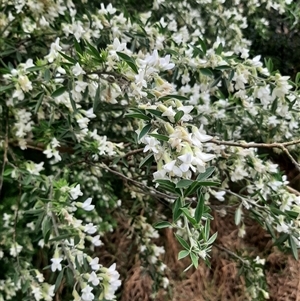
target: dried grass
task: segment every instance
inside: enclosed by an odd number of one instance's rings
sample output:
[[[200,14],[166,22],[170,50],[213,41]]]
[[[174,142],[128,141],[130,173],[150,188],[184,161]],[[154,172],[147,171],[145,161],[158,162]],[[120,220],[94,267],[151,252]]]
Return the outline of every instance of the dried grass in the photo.
[[[243,301],[247,300],[245,281],[239,274],[238,264],[227,251],[214,247],[211,254],[211,270],[202,262],[196,271],[194,268],[183,274],[184,268],[190,264],[188,258],[178,262],[177,257],[180,247],[176,241],[171,230],[167,229],[161,232],[160,244],[165,246],[166,251],[163,261],[167,266],[167,276],[170,281],[169,289],[162,289],[154,296],[152,290],[153,281],[147,268],[142,266],[136,247],[132,243],[132,234],[128,222],[119,215],[119,226],[116,231],[108,236],[105,241],[113,248],[109,250],[99,249],[99,255],[109,264],[115,260],[123,278],[123,283],[120,294],[121,301],[225,301]],[[239,251],[240,254],[245,254],[267,258],[266,265],[266,275],[271,301],[300,301],[300,263],[295,261],[292,256],[280,253],[272,244],[270,237],[261,227],[251,220],[246,221],[247,235],[242,239],[238,237],[238,230],[233,221],[232,215],[221,217],[215,213],[212,225],[212,232],[218,231],[218,238],[216,243],[226,249],[233,252]]]

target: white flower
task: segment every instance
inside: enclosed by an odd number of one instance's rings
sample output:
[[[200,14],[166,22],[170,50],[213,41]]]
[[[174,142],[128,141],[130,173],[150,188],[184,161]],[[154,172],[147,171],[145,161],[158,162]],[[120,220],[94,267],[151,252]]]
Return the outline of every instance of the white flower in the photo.
[[[163,166],[163,169],[169,173],[173,173],[177,176],[180,177],[182,176],[182,172],[180,168],[175,165],[176,164],[176,160],[174,160],[168,163]]]
[[[91,269],[96,271],[99,270],[100,266],[99,262],[99,258],[98,257],[94,257],[96,258],[92,259],[90,263],[89,263],[91,267]]]
[[[194,108],[194,106],[180,106],[182,107],[178,107],[179,112],[180,111],[183,111],[184,113],[184,114],[181,119],[181,120],[186,122],[192,119],[193,119],[191,115],[189,114]]]
[[[102,243],[100,239],[100,235],[96,235],[96,236],[92,238],[92,242],[94,246],[98,246],[102,245]]]
[[[74,75],[74,76],[78,77],[80,75],[86,74],[86,73],[79,64],[78,61],[75,66],[71,68],[71,70]]]
[[[61,271],[62,270],[62,266],[60,262],[62,261],[62,258],[52,258],[51,261],[52,261],[51,268],[52,272],[55,272],[57,270]]]
[[[54,148],[56,148],[60,146],[60,142],[54,137],[51,141],[51,146]]]
[[[93,198],[89,198],[83,203],[82,204],[82,209],[84,209],[86,211],[92,211],[95,207],[95,205],[91,205],[92,199]]]
[[[47,296],[45,298],[46,301],[52,301],[53,296],[54,298],[55,292],[54,294],[55,285],[49,285],[48,287],[47,294],[46,292]]]
[[[43,283],[44,281],[45,280],[43,275],[40,271],[36,270],[35,271],[37,280],[39,281],[37,282]]]
[[[171,122],[175,122],[175,121],[174,117],[176,113],[175,112],[172,107],[173,106],[165,107],[164,105],[160,105],[158,106],[159,110],[161,107],[163,110],[163,112],[162,116],[166,116]]]
[[[192,133],[193,133],[192,137],[192,141],[194,145],[199,146],[197,147],[201,146],[202,142],[206,142],[211,140],[214,137],[201,133],[197,127],[193,126],[192,129]]]
[[[169,279],[165,277],[163,277],[162,280],[162,286],[166,289],[169,285]]]
[[[78,118],[77,121],[78,124],[81,129],[87,128],[88,126],[88,124],[90,120],[86,117],[80,117],[82,118]]]
[[[194,166],[192,166],[193,156],[191,153],[187,153],[185,154],[180,156],[177,158],[183,162],[179,167],[180,168],[182,172],[187,172],[189,169],[190,168],[194,171],[196,170]]]
[[[82,111],[86,116],[87,118],[91,119],[96,117],[96,116],[93,111],[93,108],[90,108],[90,109],[86,111]]]
[[[92,292],[93,288],[91,286],[87,285],[83,290],[82,288],[82,292],[81,290],[82,293],[81,297],[83,301],[92,301],[94,298],[94,294]]]
[[[60,55],[59,53],[62,49],[59,44],[60,40],[60,38],[57,38],[55,42],[51,44],[51,49],[49,54],[45,57],[48,61],[50,63],[51,63]]]
[[[25,97],[24,92],[23,94],[22,88],[21,90],[18,86],[17,88],[13,93],[12,97],[15,98],[17,98],[19,100],[23,100]]]
[[[156,146],[161,144],[159,142],[159,141],[153,137],[146,136],[144,140],[147,145],[145,147],[143,151],[144,152],[148,152],[146,151],[150,150],[154,153],[158,153],[159,152]]]
[[[33,294],[36,301],[38,301],[42,299],[42,292],[40,287],[32,287],[32,294]]]
[[[174,68],[175,64],[174,63],[170,63],[170,55],[166,55],[164,58],[160,58],[159,60],[160,66],[162,70],[169,70],[173,68]]]
[[[224,191],[215,191],[211,190],[211,194],[217,199],[220,201],[224,201],[225,200],[224,195],[227,193]]]
[[[97,227],[91,223],[87,224],[86,223],[84,230],[85,232],[89,234],[93,234],[97,231]]]
[[[100,283],[99,279],[94,271],[90,274],[88,281],[89,282],[90,282],[95,286],[96,286]]]
[[[145,64],[147,65],[154,66],[159,62],[158,51],[155,49],[151,55],[149,54],[148,54],[143,62],[147,63]]]
[[[14,257],[15,257],[22,251],[23,247],[24,246],[22,246],[17,243],[16,243],[12,245],[10,249],[10,255]]]
[[[75,86],[74,88],[75,92],[79,93],[84,92],[86,88],[88,85],[89,84],[81,80],[77,80],[76,82],[75,80]]]
[[[153,173],[153,176],[154,180],[159,179],[167,179],[166,172],[166,170],[162,169],[160,170],[159,170]],[[158,185],[159,184],[155,185],[158,186]]]
[[[109,285],[110,286],[106,287],[105,288],[104,298],[108,300],[113,300],[115,297],[115,291],[120,287],[121,283],[121,282],[119,279],[119,274],[116,270],[116,265],[114,262],[108,269],[106,268],[102,268],[106,275],[107,276],[103,278],[106,279],[108,279]]]
[[[27,91],[32,90],[32,84],[31,82],[25,74],[24,76],[20,76],[18,79],[18,82],[21,88],[24,92],[29,92]]]
[[[43,164],[44,166],[44,162],[40,162],[39,164],[36,164],[32,162],[31,162],[27,164],[26,163],[26,168],[29,173],[33,175],[39,175],[42,170],[44,169]]]
[[[235,169],[235,170],[230,173],[231,179],[234,183],[235,182],[239,180],[242,180],[243,178],[248,176],[248,172],[245,169],[245,167],[241,165],[237,165]]]
[[[83,194],[80,189],[80,184],[75,185],[77,186],[71,188],[69,192],[71,196],[72,199],[74,200],[78,198],[78,197],[83,195]]]

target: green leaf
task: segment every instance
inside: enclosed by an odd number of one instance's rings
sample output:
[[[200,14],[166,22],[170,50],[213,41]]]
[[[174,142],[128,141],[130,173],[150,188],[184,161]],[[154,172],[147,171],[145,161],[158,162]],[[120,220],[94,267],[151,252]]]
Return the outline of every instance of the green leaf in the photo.
[[[215,51],[215,52],[217,55],[221,55],[222,51],[223,51],[223,47],[222,43],[220,43]]]
[[[138,113],[129,113],[124,116],[131,118],[135,118],[149,121],[150,120],[152,119],[148,116],[144,114]]]
[[[139,138],[137,139],[141,140],[149,131],[152,126],[152,124],[150,123],[146,125],[141,131],[139,135]]]
[[[198,70],[201,71],[199,72],[206,76],[213,77],[214,75],[212,71],[210,69],[206,68],[202,68]]]
[[[59,88],[54,91],[51,95],[51,97],[52,97],[54,98],[59,96],[63,94],[67,89],[65,86],[63,86]]]
[[[76,112],[77,110],[76,104],[73,97],[71,92],[72,88],[72,82],[70,82],[69,85],[69,92],[68,90],[69,97],[73,111]]]
[[[184,116],[184,112],[181,110],[179,110],[175,115],[174,117],[175,123],[178,123],[183,116]]]
[[[97,87],[94,100],[93,105],[93,112],[96,114],[101,103],[100,89],[101,89],[100,83],[98,83],[98,87]]]
[[[168,119],[166,117],[162,116],[163,113],[159,111],[151,109],[146,109],[147,111],[156,117],[164,121],[167,121],[168,123]]]
[[[195,193],[197,190],[201,188],[201,185],[196,181],[194,181],[184,192],[184,196],[189,196]]]
[[[150,165],[153,161],[154,157],[152,153],[148,154],[141,162],[140,161],[139,168],[141,168],[145,165],[149,165],[148,164]]]
[[[189,250],[190,250],[190,247],[188,243],[180,236],[176,234],[175,235],[175,236],[178,241],[184,249]]]
[[[38,111],[42,103],[44,96],[44,92],[42,92],[37,96],[39,96],[37,102],[36,106],[35,107],[34,113],[36,114]]]
[[[273,227],[267,222],[265,222],[266,227],[269,232],[274,240],[275,238],[276,240],[276,237]]]
[[[45,69],[44,74],[44,78],[45,82],[49,82],[50,81],[51,75],[50,71],[47,67],[47,69]]]
[[[180,208],[180,209],[189,221],[193,226],[196,226],[197,224],[196,220],[191,216],[190,212],[187,208],[183,207],[184,208]]]
[[[191,46],[193,47],[193,55],[192,57],[194,58],[198,56],[204,56],[204,52],[199,48],[195,46]]]
[[[217,237],[218,233],[217,232],[213,234],[206,243],[209,244],[207,245],[213,244]]]
[[[35,227],[34,231],[36,234],[40,232],[41,228],[41,224],[44,218],[44,210],[42,210],[38,217],[37,221],[35,223]],[[33,214],[35,213],[30,213]]]
[[[4,177],[8,176],[12,173],[14,169],[12,168],[9,168],[5,169],[5,170],[2,175]]]
[[[176,222],[179,218],[181,216],[182,212],[180,209],[182,207],[182,203],[181,198],[177,198],[173,204],[173,210],[172,208],[173,214],[173,221]]]
[[[33,209],[25,211],[24,214],[38,215],[43,212],[44,212],[44,209],[42,208],[38,209]]]
[[[86,41],[86,42],[88,46],[89,54],[91,54],[94,58],[102,60],[102,59],[99,52],[93,45]]]
[[[216,70],[230,70],[233,68],[229,65],[223,65],[215,67]]]
[[[164,135],[158,134],[152,133],[154,134],[149,134],[149,136],[151,136],[157,139],[163,141],[167,141],[165,142],[169,141],[169,137],[168,137]]]
[[[172,224],[170,222],[164,221],[160,221],[162,222],[158,222],[152,226],[155,227],[153,228],[160,229],[172,227]]]
[[[27,68],[26,71],[29,72],[39,71],[43,69],[46,65],[41,65],[43,66],[36,66]]]
[[[300,81],[300,72],[298,72],[295,79],[295,83],[298,85]]]
[[[291,210],[287,210],[285,211],[288,216],[293,219],[296,219],[299,215],[299,213]]]
[[[298,260],[298,251],[297,246],[294,240],[294,237],[291,235],[289,235],[289,245],[290,245],[293,256],[296,259],[294,260]]]
[[[205,56],[206,54],[207,48],[206,44],[203,40],[199,38],[198,41],[201,47],[204,54]]]
[[[174,183],[168,180],[162,179],[158,179],[154,181],[159,184],[159,187],[163,189],[171,192],[177,194],[179,194],[177,190],[176,192],[176,187]]]
[[[275,242],[274,244],[278,246],[280,248],[283,243],[289,238],[289,235],[285,233],[282,233],[279,237]]]
[[[200,182],[205,180],[211,176],[215,170],[215,167],[211,166],[212,167],[208,167],[205,171],[204,173],[201,173],[198,175],[196,180]]]
[[[271,74],[272,74],[273,68],[273,63],[271,58],[265,58],[264,61],[267,68],[270,73]]]
[[[163,102],[170,99],[176,99],[182,101],[186,101],[190,99],[188,98],[183,96],[177,95],[168,95],[161,97],[157,100]]]
[[[177,181],[176,188],[186,188],[190,186],[192,184],[193,184],[194,181],[186,179],[181,179],[178,183]]]
[[[76,52],[80,54],[81,55],[83,55],[83,53],[82,49],[80,45],[76,39],[75,37],[74,40],[74,45]]]
[[[206,186],[204,187],[213,186],[219,186],[220,184],[219,182],[207,181],[197,181],[197,183],[201,186]]]
[[[63,277],[64,273],[64,269],[62,269],[59,274],[56,280],[55,285],[54,292],[58,292],[57,291],[59,288],[61,284]]]
[[[62,52],[59,51],[59,52],[64,58],[70,62],[75,65],[77,62],[76,60],[67,55]]]
[[[195,268],[197,269],[198,265],[198,261],[199,259],[197,255],[195,255],[192,251],[190,254],[190,257]]]
[[[53,238],[49,239],[49,241],[58,241],[69,238],[74,237],[74,235],[70,233],[66,233],[68,234],[63,234]]]
[[[210,85],[210,88],[212,88],[216,86],[217,86],[217,84],[221,81],[222,77],[223,76],[220,76],[214,80]]]
[[[204,237],[205,241],[208,241],[210,232],[210,220],[206,220],[205,226],[204,229]]]
[[[0,92],[2,92],[13,88],[16,86],[13,84],[12,84],[5,86],[1,86],[0,88]]]
[[[180,260],[184,258],[190,254],[190,252],[186,250],[181,250],[178,254],[178,260]]]
[[[42,232],[44,239],[48,233],[51,229],[52,228],[52,224],[50,218],[46,215],[43,220],[42,225]],[[46,241],[45,243],[47,243]]]
[[[203,214],[204,208],[204,204],[205,200],[203,195],[201,192],[199,195],[197,204],[195,212],[195,219],[198,224],[201,220]]]
[[[117,54],[122,60],[126,62],[133,71],[137,74],[138,74],[138,69],[134,59],[131,57],[130,57],[126,54],[125,53],[117,52]]]

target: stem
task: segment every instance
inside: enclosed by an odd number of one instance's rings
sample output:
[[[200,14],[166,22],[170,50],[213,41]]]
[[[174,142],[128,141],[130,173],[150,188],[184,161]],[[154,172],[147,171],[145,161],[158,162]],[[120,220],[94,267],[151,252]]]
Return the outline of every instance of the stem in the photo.
[[[8,124],[8,110],[6,109],[5,115],[6,119],[5,124],[5,131],[4,148],[3,161],[1,170],[0,183],[0,192],[1,194],[3,184],[3,180],[4,176],[3,176],[6,164],[8,160],[7,158],[8,146],[8,133],[9,129]]]
[[[61,247],[65,255],[68,262],[68,264],[73,273],[74,277],[78,276],[77,275],[77,273],[75,269],[71,259],[69,255],[68,251],[65,247],[64,242],[62,242]],[[56,236],[59,237],[60,235],[58,228],[58,226],[56,222],[56,218],[52,212],[51,210],[51,218],[54,230]]]
[[[293,145],[300,144],[300,140],[290,141],[289,142],[277,143],[276,142],[268,144],[269,143],[246,143],[240,142],[242,143],[224,141],[213,139],[207,142],[209,143],[213,143],[218,145],[222,145],[233,146],[244,148],[278,148],[282,150],[289,158],[293,164],[294,164],[298,171],[300,171],[300,165],[292,156],[286,147],[289,146]]]

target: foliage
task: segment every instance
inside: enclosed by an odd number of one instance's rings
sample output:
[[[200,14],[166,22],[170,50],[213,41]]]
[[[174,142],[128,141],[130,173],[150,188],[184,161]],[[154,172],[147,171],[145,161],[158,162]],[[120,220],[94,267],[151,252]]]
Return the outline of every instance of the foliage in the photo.
[[[179,260],[188,257],[190,264],[186,269],[197,268],[200,259],[210,265],[209,256],[218,235],[210,230],[213,209],[226,214],[226,208],[234,208],[240,238],[246,234],[245,218],[250,217],[268,231],[281,251],[290,250],[297,259],[299,244],[300,193],[288,185],[287,173],[275,161],[279,153],[298,169],[299,120],[299,73],[293,82],[275,69],[272,60],[266,57],[263,63],[257,49],[250,47],[254,36],[262,40],[272,34],[265,19],[270,12],[299,19],[299,9],[286,0],[220,1],[157,1],[139,6],[133,1],[98,4],[94,1],[12,1],[5,0],[0,3],[1,124],[0,137],[2,164],[0,187],[1,194],[0,257],[2,275],[0,281],[0,300],[53,300],[55,293],[67,300],[116,300],[121,283],[114,261],[107,269],[96,252],[103,243],[100,238],[118,227],[115,211],[125,212],[132,226],[133,243],[138,246],[144,265],[153,268],[159,286],[167,287],[168,283],[161,257],[165,250],[156,243],[160,229],[171,228],[182,249],[177,256]],[[249,292],[249,300],[263,300],[269,298],[263,270],[264,258],[251,258],[250,254],[232,254],[240,262]],[[256,24],[247,21],[254,16],[258,19]],[[157,210],[160,202],[164,210]],[[216,200],[220,206],[214,207]]]

